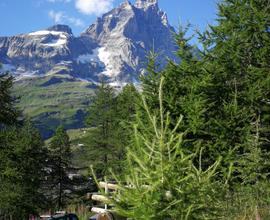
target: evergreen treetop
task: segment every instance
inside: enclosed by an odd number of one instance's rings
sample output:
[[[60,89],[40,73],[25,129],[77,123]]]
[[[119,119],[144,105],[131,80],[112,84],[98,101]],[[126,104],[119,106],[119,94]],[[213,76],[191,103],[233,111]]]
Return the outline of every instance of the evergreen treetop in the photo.
[[[12,125],[16,123],[17,123],[18,118],[19,114],[18,109],[14,106],[15,99],[11,94],[11,89],[13,85],[13,77],[11,76],[7,73],[1,73],[0,71],[0,129],[4,126]]]

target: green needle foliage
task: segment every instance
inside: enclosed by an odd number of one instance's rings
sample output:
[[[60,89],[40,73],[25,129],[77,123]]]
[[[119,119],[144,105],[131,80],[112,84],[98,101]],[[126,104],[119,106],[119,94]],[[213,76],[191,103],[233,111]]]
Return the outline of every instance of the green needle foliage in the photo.
[[[126,85],[121,92],[117,93],[111,86],[102,83],[95,92],[95,95],[92,100],[92,104],[89,109],[89,114],[86,120],[87,125],[91,126],[90,137],[88,142],[88,146],[90,149],[91,155],[89,155],[89,159],[96,170],[99,176],[109,175],[109,169],[112,168],[117,169],[120,173],[123,169],[122,162],[125,157],[127,147],[130,143],[130,137],[132,133],[132,127],[131,125],[135,118],[136,106],[138,97],[138,93],[134,85]]]
[[[0,128],[7,125],[11,125],[17,122],[17,118],[18,120],[19,113],[15,106],[14,107],[15,98],[11,96],[11,92],[10,91],[12,87],[13,83],[13,77],[6,73],[1,73],[1,70],[0,71]],[[0,68],[1,69],[1,65]]]
[[[124,161],[126,154],[126,149],[130,144],[133,133],[133,123],[135,120],[135,118],[139,94],[134,85],[132,84],[127,84],[122,90],[116,97],[115,117],[114,124],[114,133],[112,142],[114,143],[115,148],[115,154],[116,158],[115,162],[114,171],[117,167],[119,173],[123,170],[122,162]]]
[[[20,219],[24,220],[28,219],[30,214],[37,214],[39,210],[44,209],[47,205],[47,201],[42,191],[42,187],[44,182],[46,161],[48,157],[48,155],[40,136],[37,130],[33,128],[29,122],[22,122],[18,123],[18,119],[19,113],[14,104],[15,99],[12,96],[10,91],[13,83],[13,78],[7,74],[0,74],[0,219]]]
[[[207,49],[203,58],[204,66],[207,71],[211,74],[211,85],[206,92],[208,98],[211,105],[208,112],[210,130],[212,137],[219,146],[216,153],[230,151],[230,155],[226,156],[225,164],[234,163],[234,176],[240,174],[246,175],[245,169],[240,168],[253,165],[250,161],[243,161],[246,155],[255,152],[262,152],[261,156],[266,155],[269,150],[269,104],[270,78],[269,74],[270,66],[269,58],[270,46],[270,36],[269,32],[270,16],[270,7],[268,1],[252,0],[240,0],[234,1],[226,0],[219,3],[219,12],[218,25],[211,27],[210,31],[205,33],[202,37],[203,43]],[[256,145],[253,144],[256,138],[259,138]],[[238,162],[239,156],[241,159],[241,163]],[[263,166],[264,162],[258,165]],[[259,149],[254,151],[254,147]]]
[[[162,89],[164,78],[162,78],[159,89],[159,113],[156,115],[151,113],[143,97],[145,118],[137,117],[134,130],[134,143],[128,150],[126,164],[127,169],[123,179],[118,179],[118,183],[121,187],[115,196],[114,200],[118,213],[130,219],[143,220],[162,220],[207,219],[219,219],[222,215],[221,202],[220,198],[224,189],[221,183],[213,180],[213,178],[222,158],[220,158],[214,163],[206,169],[198,168],[194,165],[193,161],[197,154],[201,156],[203,153],[203,149],[199,147],[200,151],[192,154],[186,154],[184,148],[183,133],[176,132],[183,125],[182,117],[179,118],[174,128],[170,128],[170,114],[164,111]]]
[[[203,47],[202,51],[194,52],[194,47],[189,44],[190,39],[185,37],[187,29],[181,30],[175,39],[179,48],[177,55],[181,61],[178,65],[172,61],[158,74],[165,77],[164,90],[164,107],[171,115],[171,126],[175,127],[179,113],[183,115],[184,125],[178,132],[185,132],[185,138],[187,145],[186,150],[192,153],[197,151],[198,142],[202,144],[206,150],[203,159],[203,166],[210,166],[219,155],[223,158],[219,177],[224,179],[229,172],[231,178],[229,184],[239,184],[245,178],[247,166],[252,170],[256,169],[263,173],[256,173],[261,177],[269,174],[269,120],[270,110],[269,105],[270,77],[269,73],[270,67],[269,57],[270,51],[270,36],[269,32],[270,16],[270,7],[268,1],[252,0],[223,0],[218,5],[218,21],[216,26],[211,26],[209,31],[199,35]],[[147,102],[153,111],[158,108],[151,103],[157,103],[157,87],[153,80],[142,80],[142,87],[146,89],[144,93]],[[257,160],[256,157],[248,157],[255,152],[260,152],[260,168],[252,167],[258,165],[257,161],[250,162],[252,158]],[[254,140],[259,137],[258,144],[254,145]],[[156,72],[153,66],[151,72]],[[150,94],[149,90],[156,91]]]
[[[96,89],[92,102],[88,112],[89,114],[86,120],[87,125],[94,128],[91,132],[91,141],[90,139],[91,146],[88,146],[92,149],[93,155],[90,159],[97,162],[95,166],[98,170],[99,175],[103,175],[107,173],[110,166],[111,162],[115,160],[114,154],[115,148],[113,141],[115,121],[115,111],[116,105],[115,93],[112,87],[103,83]]]
[[[181,62],[178,64],[170,61],[166,67],[157,74],[150,74],[149,80],[143,79],[142,86],[146,101],[153,113],[159,111],[158,104],[157,83],[161,75],[165,78],[163,93],[164,105],[164,110],[170,113],[171,118],[169,127],[173,129],[177,125],[178,115],[183,114],[183,126],[178,127],[177,132],[184,134],[183,148],[185,153],[197,155],[192,160],[197,168],[207,169],[220,155],[222,159],[215,179],[226,183],[228,188],[227,197],[223,200],[234,201],[227,208],[232,217],[244,207],[249,210],[270,205],[267,196],[263,196],[263,192],[268,196],[269,188],[269,128],[270,110],[269,105],[270,77],[269,73],[270,69],[269,55],[270,51],[270,8],[269,1],[253,0],[223,0],[218,5],[218,14],[217,25],[211,26],[209,31],[199,34],[203,49],[195,53],[194,48],[186,37],[187,29],[180,29],[179,33],[175,39],[179,48],[177,54]],[[202,146],[205,153],[200,157],[197,153]],[[155,66],[152,65],[151,73],[155,73]]]
[[[158,56],[157,54],[151,51],[148,56],[148,61],[146,69],[146,74],[141,76],[140,81],[141,79],[142,92],[145,97],[147,97],[147,105],[148,105],[150,109],[154,110],[159,108],[158,93],[159,84],[160,80],[161,74],[158,68],[159,68],[157,60]],[[142,109],[144,108],[142,104]]]
[[[57,128],[57,129],[51,141],[49,146],[50,158],[50,166],[51,170],[48,181],[48,190],[50,193],[51,197],[50,199],[52,202],[53,207],[59,210],[63,209],[67,205],[69,201],[69,197],[66,192],[68,190],[72,191],[72,183],[67,174],[71,171],[72,166],[71,163],[71,153],[69,137],[66,132],[62,126]]]
[[[218,174],[213,177],[217,181],[225,181],[228,191],[224,200],[231,201],[227,205],[227,218],[232,219],[242,210],[252,216],[251,212],[258,207],[263,207],[270,203],[267,198],[269,187],[269,140],[269,104],[270,78],[269,74],[270,66],[269,58],[270,50],[270,36],[269,32],[270,16],[270,7],[268,1],[252,0],[224,0],[219,5],[218,22],[216,26],[212,26],[210,30],[200,35],[202,43],[203,50],[196,53],[194,47],[189,44],[189,39],[185,38],[186,29],[180,31],[176,38],[176,42],[179,47],[177,54],[181,62],[177,64],[171,61],[163,70],[157,72],[157,67],[154,61],[155,57],[151,56],[148,68],[149,75],[142,79],[143,92],[149,111],[156,113],[160,111],[158,104],[159,102],[158,83],[161,76],[165,78],[163,89],[163,107],[165,112],[170,112],[169,129],[174,130],[177,126],[179,114],[183,114],[183,124],[176,129],[177,134],[183,133],[182,149],[185,155],[190,155],[192,162],[197,169],[207,170],[216,160],[219,156],[223,157],[217,169]],[[138,128],[138,135],[150,134],[151,120],[147,120],[142,110],[140,118],[146,128],[141,132]],[[137,163],[136,156],[141,159],[141,156],[131,154],[132,167]],[[161,117],[155,117],[156,123],[161,123]],[[156,210],[150,208],[143,211],[147,213]],[[203,154],[196,153],[203,147]],[[143,168],[138,164],[140,172],[143,173]],[[190,184],[196,187],[196,182]],[[154,181],[149,185],[155,186]],[[177,219],[183,218],[178,214]],[[144,168],[149,168],[144,163]],[[154,126],[152,130],[157,130]],[[142,147],[145,152],[146,147]]]
[[[28,124],[19,129],[14,127],[0,131],[0,216],[16,219],[20,219],[24,220],[28,219],[29,214],[37,214],[38,211],[46,207],[46,199],[41,190],[45,175],[44,166],[46,162],[47,156],[46,150],[40,137],[39,133]]]

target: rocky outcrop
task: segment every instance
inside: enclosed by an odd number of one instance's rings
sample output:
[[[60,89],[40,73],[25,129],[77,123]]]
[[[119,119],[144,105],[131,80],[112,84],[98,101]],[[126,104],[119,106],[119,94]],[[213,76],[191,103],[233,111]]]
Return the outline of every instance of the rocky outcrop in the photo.
[[[174,53],[175,47],[173,37],[174,30],[169,24],[166,14],[159,9],[157,0],[137,0],[134,5],[127,1],[124,2],[118,7],[105,14],[101,17],[84,32],[78,37],[73,36],[71,29],[65,25],[57,25],[44,30],[16,36],[12,37],[0,37],[0,62],[4,63],[4,68],[12,71],[17,78],[32,77],[49,74],[62,73],[87,80],[98,81],[101,77],[112,83],[120,83],[137,81],[145,66],[147,53],[153,49],[164,56],[174,59]]]

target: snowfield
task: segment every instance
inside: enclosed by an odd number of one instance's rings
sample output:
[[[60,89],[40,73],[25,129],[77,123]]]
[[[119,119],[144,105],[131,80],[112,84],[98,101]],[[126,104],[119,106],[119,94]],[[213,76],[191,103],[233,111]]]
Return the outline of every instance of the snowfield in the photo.
[[[105,47],[102,47],[98,49],[98,56],[101,62],[103,62],[105,66],[105,71],[104,71],[101,73],[107,76],[112,77],[118,74],[118,73],[115,69],[113,65],[113,64],[112,60],[111,60],[113,56],[111,56],[111,53],[107,51]]]
[[[67,38],[66,33],[62,32],[54,31],[43,30],[41,31],[34,32],[27,34],[30,36],[43,36],[50,35],[50,34],[58,37],[59,38],[51,41],[51,42],[44,44],[42,45],[47,46],[54,47],[58,47],[66,45],[67,41]]]

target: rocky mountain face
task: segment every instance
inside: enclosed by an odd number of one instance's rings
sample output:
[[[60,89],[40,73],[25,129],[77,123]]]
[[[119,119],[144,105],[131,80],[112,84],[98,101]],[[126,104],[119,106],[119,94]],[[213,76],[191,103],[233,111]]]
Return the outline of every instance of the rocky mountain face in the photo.
[[[71,29],[65,25],[57,25],[47,29],[11,37],[0,37],[0,61],[3,65],[4,70],[8,70],[15,75],[16,79],[13,91],[15,96],[21,97],[18,106],[40,131],[44,139],[51,137],[57,125],[62,125],[67,129],[78,129],[84,127],[84,119],[91,102],[91,97],[98,81],[102,79],[116,87],[120,87],[130,82],[136,83],[147,62],[146,55],[153,49],[161,55],[160,64],[164,64],[164,57],[174,58],[175,47],[173,37],[173,28],[169,25],[166,14],[159,9],[157,0],[137,0],[134,5],[127,1],[124,2],[118,7],[100,17],[79,36],[74,36]]]
[[[149,51],[153,49],[164,56],[174,59],[173,51],[175,50],[173,35],[174,29],[169,25],[167,17],[165,13],[159,9],[157,0],[137,0],[134,5],[127,1],[124,2],[118,7],[105,14],[101,17],[85,31],[79,36],[74,36],[71,29],[65,25],[57,25],[44,30],[34,32],[10,37],[0,37],[0,60],[5,70],[9,70],[14,73],[17,79],[40,77],[57,74],[66,74],[74,78],[97,82],[102,78],[113,84],[132,82],[136,82],[139,76],[143,71],[147,60],[146,56]]]

